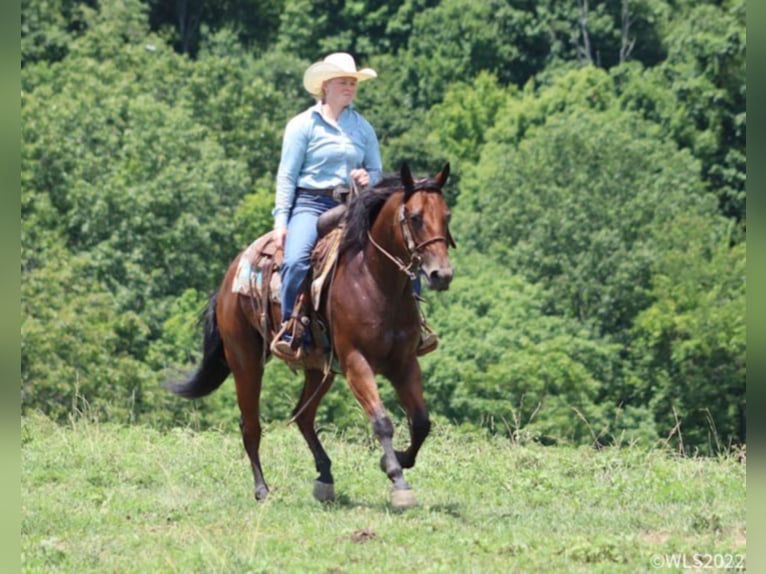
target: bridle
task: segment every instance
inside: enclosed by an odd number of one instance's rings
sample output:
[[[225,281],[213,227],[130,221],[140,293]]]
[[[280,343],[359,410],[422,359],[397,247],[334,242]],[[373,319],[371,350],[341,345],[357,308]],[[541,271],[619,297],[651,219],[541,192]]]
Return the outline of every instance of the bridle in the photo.
[[[415,242],[411,221],[407,216],[406,207],[406,201],[417,191],[427,191],[441,193],[441,187],[428,180],[426,180],[407,190],[400,206],[397,211],[397,221],[400,226],[408,254],[409,262],[405,264],[400,258],[390,253],[377,243],[373,238],[370,231],[367,232],[368,238],[375,248],[395,264],[399,270],[406,274],[411,280],[415,280],[422,264],[421,251],[430,244],[442,241],[449,247],[456,247],[455,242],[448,230],[447,236],[437,235],[418,243]]]

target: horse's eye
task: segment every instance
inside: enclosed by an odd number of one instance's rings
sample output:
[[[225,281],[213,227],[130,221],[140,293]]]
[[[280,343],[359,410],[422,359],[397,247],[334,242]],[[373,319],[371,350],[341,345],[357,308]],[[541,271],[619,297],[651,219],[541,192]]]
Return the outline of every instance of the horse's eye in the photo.
[[[410,216],[410,220],[414,228],[417,230],[421,229],[423,225],[423,220],[422,215],[418,213],[415,213]]]

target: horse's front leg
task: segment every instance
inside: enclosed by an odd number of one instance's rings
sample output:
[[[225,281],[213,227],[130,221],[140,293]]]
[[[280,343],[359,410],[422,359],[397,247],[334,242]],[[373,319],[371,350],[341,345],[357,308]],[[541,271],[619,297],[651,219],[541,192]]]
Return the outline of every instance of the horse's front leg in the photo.
[[[413,507],[416,503],[414,495],[409,485],[404,478],[401,464],[393,446],[394,426],[386,412],[379,395],[374,373],[365,359],[359,352],[353,352],[345,361],[345,374],[351,390],[369,417],[375,435],[381,444],[384,452],[381,465],[382,469],[392,483],[391,501],[393,506],[400,508]]]
[[[411,440],[410,444],[406,451],[394,451],[402,468],[412,468],[415,464],[416,458],[419,451],[430,431],[431,425],[423,394],[422,378],[420,368],[417,359],[413,357],[399,372],[390,377],[398,395],[401,404],[407,413]]]
[[[392,501],[394,491],[410,491],[411,488],[404,478],[402,465],[396,452],[393,447],[393,441],[394,429],[392,421],[386,413],[381,404],[379,409],[370,416],[374,432],[379,441],[383,447],[384,452],[381,461],[381,468],[389,478],[393,484],[392,489]]]

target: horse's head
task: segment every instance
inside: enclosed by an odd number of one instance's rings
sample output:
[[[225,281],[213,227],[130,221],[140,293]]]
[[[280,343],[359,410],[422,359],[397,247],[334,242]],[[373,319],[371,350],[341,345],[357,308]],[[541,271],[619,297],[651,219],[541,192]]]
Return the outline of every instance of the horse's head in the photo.
[[[448,162],[438,174],[431,178],[415,181],[408,166],[405,162],[401,168],[401,180],[405,191],[399,211],[399,220],[403,237],[412,262],[416,263],[430,288],[439,291],[448,289],[453,276],[453,270],[448,251],[448,247],[456,247],[449,230],[450,212],[442,193],[442,189],[448,178],[450,169]]]

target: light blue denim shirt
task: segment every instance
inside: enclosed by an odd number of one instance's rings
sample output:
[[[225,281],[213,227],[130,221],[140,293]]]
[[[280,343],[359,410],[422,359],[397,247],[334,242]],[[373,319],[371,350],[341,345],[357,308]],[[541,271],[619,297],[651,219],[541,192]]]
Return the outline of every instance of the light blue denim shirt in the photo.
[[[371,186],[382,179],[382,164],[377,136],[368,121],[351,106],[346,107],[339,116],[337,125],[330,123],[321,113],[320,102],[288,121],[283,138],[281,157],[276,180],[276,198],[273,213],[275,227],[286,227],[298,187],[321,190],[349,184],[349,174],[352,169],[365,168],[369,174]]]

